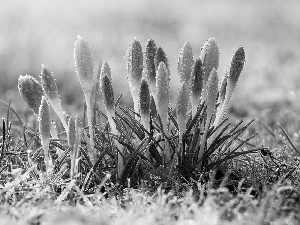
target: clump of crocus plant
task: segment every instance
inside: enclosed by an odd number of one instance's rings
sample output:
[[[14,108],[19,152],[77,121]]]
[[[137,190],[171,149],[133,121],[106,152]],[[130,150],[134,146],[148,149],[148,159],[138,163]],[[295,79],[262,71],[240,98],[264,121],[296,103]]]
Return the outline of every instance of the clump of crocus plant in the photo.
[[[93,84],[94,64],[93,57],[91,51],[91,49],[89,45],[85,39],[78,35],[75,43],[74,52],[75,67],[81,86],[83,90],[86,102],[87,110],[87,114],[89,130],[90,140],[90,155],[93,155],[92,160],[94,164],[96,161],[96,153],[94,147],[94,138],[92,124],[92,119],[91,100],[91,96]]]
[[[106,116],[99,110],[94,108],[101,115],[107,117],[110,131],[97,124],[98,116],[94,117],[95,130],[92,125],[91,97],[93,86],[94,64],[90,46],[84,38],[78,36],[75,43],[74,52],[75,68],[86,100],[88,125],[90,138],[84,136],[82,143],[83,124],[77,113],[76,119],[69,117],[68,126],[64,118],[55,78],[50,70],[43,64],[41,75],[41,84],[29,75],[20,76],[18,80],[19,91],[25,101],[38,117],[41,142],[45,157],[46,171],[49,172],[51,165],[49,154],[50,135],[59,157],[55,161],[55,168],[64,173],[70,171],[70,179],[77,182],[82,182],[82,192],[87,191],[92,184],[101,181],[102,172],[111,171],[117,175],[117,181],[121,186],[133,183],[147,170],[147,174],[160,174],[163,183],[170,184],[178,180],[194,178],[195,172],[204,172],[218,168],[229,158],[235,157],[234,153],[239,148],[231,145],[238,136],[248,127],[250,123],[241,128],[235,127],[227,132],[230,125],[226,120],[222,121],[228,103],[236,85],[245,61],[245,54],[243,46],[237,49],[220,84],[218,84],[219,50],[216,40],[212,38],[205,43],[199,56],[194,61],[192,46],[186,41],[180,52],[178,60],[178,75],[180,82],[176,103],[176,111],[169,107],[170,97],[170,71],[169,62],[163,49],[157,46],[153,40],[149,38],[143,52],[141,44],[136,38],[131,42],[126,54],[126,74],[134,104],[135,119],[130,113],[134,111],[121,106],[121,96],[115,102],[110,65],[105,61],[99,69],[100,80],[95,92],[100,92],[105,106]],[[67,141],[58,138],[54,123],[51,123],[49,106],[51,105],[61,120],[67,135]],[[71,158],[71,170],[64,170],[62,165],[68,165],[65,161],[67,157]],[[192,104],[192,113],[188,113],[190,100]],[[93,130],[98,134],[94,138]],[[87,148],[80,146],[83,142]],[[94,149],[94,139],[97,144]]]

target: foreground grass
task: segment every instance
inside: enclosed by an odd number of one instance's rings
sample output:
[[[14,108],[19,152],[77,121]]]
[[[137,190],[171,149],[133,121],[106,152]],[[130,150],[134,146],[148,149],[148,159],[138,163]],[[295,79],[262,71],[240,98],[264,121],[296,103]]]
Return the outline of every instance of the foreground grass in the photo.
[[[92,196],[82,196],[81,202],[72,207],[69,201],[60,202],[59,198],[54,201],[47,199],[42,200],[38,198],[18,203],[14,205],[4,204],[0,207],[1,224],[4,225],[8,224],[12,225],[19,224],[45,224],[49,225],[78,224],[143,224],[208,224],[271,224],[299,224],[299,204],[298,200],[300,193],[291,187],[281,187],[268,193],[261,199],[255,199],[248,193],[241,193],[234,197],[225,189],[210,190],[207,197],[201,196],[197,199],[191,190],[184,193],[180,198],[171,193],[165,194],[160,190],[150,195],[140,190],[127,190],[122,197],[107,199],[100,194]]]

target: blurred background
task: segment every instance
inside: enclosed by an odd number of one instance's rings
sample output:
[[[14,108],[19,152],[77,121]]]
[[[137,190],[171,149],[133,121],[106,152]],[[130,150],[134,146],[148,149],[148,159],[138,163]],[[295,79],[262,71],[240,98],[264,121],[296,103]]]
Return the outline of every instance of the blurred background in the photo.
[[[231,111],[242,117],[251,116],[258,116],[267,109],[277,110],[278,107],[293,106],[296,110],[300,104],[300,1],[258,0],[247,1],[243,0],[212,1],[196,0],[142,0],[53,0],[49,1],[43,0],[12,0],[8,1],[0,0],[0,98],[7,103],[12,98],[12,106],[21,116],[30,110],[22,100],[17,89],[17,80],[19,75],[29,74],[39,80],[41,64],[47,65],[53,72],[57,80],[64,110],[70,115],[75,116],[73,109],[81,110],[84,97],[77,76],[74,71],[73,50],[76,36],[80,35],[88,41],[94,55],[96,72],[101,59],[107,60],[112,70],[113,82],[116,97],[122,93],[128,105],[132,103],[126,78],[124,57],[129,44],[135,36],[145,46],[147,39],[151,38],[155,40],[156,44],[164,49],[170,62],[171,72],[171,84],[172,98],[170,102],[174,103],[179,85],[177,70],[178,53],[186,40],[192,45],[195,58],[200,55],[200,49],[208,38],[215,37],[218,43],[220,51],[220,66],[218,72],[220,79],[227,67],[234,52],[238,46],[243,45],[246,52],[246,62],[235,93],[231,102]],[[6,116],[7,107],[0,103],[1,118]],[[99,100],[99,107],[103,107]]]

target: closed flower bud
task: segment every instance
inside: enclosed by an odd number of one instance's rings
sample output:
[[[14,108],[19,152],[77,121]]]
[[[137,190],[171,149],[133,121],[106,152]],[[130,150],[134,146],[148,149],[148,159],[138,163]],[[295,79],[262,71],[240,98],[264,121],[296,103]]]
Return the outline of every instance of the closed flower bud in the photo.
[[[233,56],[230,63],[228,75],[227,88],[228,95],[232,96],[233,91],[236,86],[237,82],[243,68],[245,61],[245,52],[243,47],[241,45],[236,51]]]
[[[153,96],[151,94],[150,99],[150,113],[152,117],[153,118],[157,118],[157,111],[155,101]]]
[[[154,61],[157,48],[155,43],[154,40],[150,39],[149,39],[146,45],[146,47],[144,53],[144,69],[148,85],[149,85],[150,92],[154,95],[155,93],[156,73],[156,69]]]
[[[85,39],[78,35],[75,43],[74,52],[75,68],[82,88],[84,93],[87,92],[92,92],[93,80],[92,82],[94,71],[94,63],[92,54],[91,49],[89,45]]]
[[[44,65],[42,65],[42,69],[40,77],[41,77],[41,81],[44,94],[54,110],[56,112],[60,119],[66,131],[68,129],[67,126],[67,125],[63,116],[63,111],[61,105],[60,97],[58,93],[58,90],[55,79],[51,71]]]
[[[90,138],[89,139],[90,145],[88,151],[90,155],[91,155],[93,159],[93,163],[95,163],[96,156],[97,154],[95,149],[94,148],[94,137],[92,123],[91,97],[92,90],[93,84],[94,64],[93,57],[91,51],[91,49],[89,45],[85,39],[78,35],[75,43],[74,52],[75,67],[81,86],[83,90],[86,102],[87,110],[87,114]]]
[[[101,93],[102,91],[102,96],[106,110],[110,112],[111,114],[115,114],[114,113],[115,108],[113,87],[112,86],[111,81],[107,74],[104,74],[104,76],[101,76],[100,87]]]
[[[178,72],[180,79],[180,83],[187,81],[188,82],[190,81],[192,68],[193,64],[193,54],[191,45],[188,43],[190,42],[186,42],[182,48],[179,56],[178,67]]]
[[[45,158],[46,170],[47,172],[49,169],[49,160],[48,155],[49,151],[50,135],[51,124],[50,111],[48,103],[45,97],[43,95],[39,111],[39,129],[42,147],[44,151]]]
[[[224,102],[226,93],[227,82],[228,76],[228,75],[226,71],[223,77],[220,85],[219,94],[219,100],[220,106],[218,107],[221,107]]]
[[[139,103],[140,113],[142,120],[143,125],[145,129],[150,130],[150,124],[149,126],[150,120],[150,96],[149,87],[146,80],[144,79],[142,79],[139,92]]]
[[[206,121],[204,134],[203,134],[200,148],[198,156],[198,160],[201,160],[203,156],[207,140],[207,136],[210,125],[211,119],[212,119],[216,104],[218,92],[218,77],[215,68],[213,68],[210,74],[207,84],[207,89],[206,93],[207,93],[206,99],[207,109],[207,116]],[[202,162],[197,165],[198,169],[200,169]]]
[[[222,82],[220,92],[220,97],[219,102],[221,103],[222,99],[223,101],[222,106],[220,106],[220,109],[215,120],[215,125],[218,125],[223,117],[225,113],[230,99],[235,87],[236,87],[237,82],[243,68],[245,60],[245,53],[244,49],[241,45],[236,51],[233,56],[231,60],[230,65],[227,70],[225,75],[226,77],[226,85],[225,82],[225,77],[223,80],[224,82]]]
[[[25,76],[20,75],[18,79],[18,85],[19,93],[30,108],[38,117],[39,113],[39,109],[41,102],[43,94],[42,86],[41,85],[36,79],[29,75],[23,75]]]
[[[60,97],[59,97],[57,85],[54,76],[47,66],[43,65],[42,64],[42,69],[40,77],[41,77],[41,81],[43,90],[45,95],[49,101],[59,99],[60,102]]]
[[[216,71],[214,67],[209,77],[207,85],[207,123],[209,123],[215,109],[218,93],[218,76]]]
[[[186,128],[186,117],[188,104],[189,96],[189,85],[186,80],[185,82],[182,82],[180,87],[179,90],[176,106],[177,112],[177,118],[179,129],[179,137],[180,141],[182,140],[182,136]]]
[[[214,67],[217,70],[219,66],[219,49],[216,41],[215,38],[210,38],[204,45],[201,51],[200,58],[202,62],[203,66],[203,77],[204,87],[206,87],[207,82],[211,72]],[[203,97],[206,97],[205,91],[207,90],[205,89],[203,89]]]
[[[131,42],[126,54],[126,66],[127,78],[129,85],[134,104],[134,109],[137,114],[138,112],[138,93],[143,70],[143,56],[142,47],[139,41],[136,38]]]
[[[169,68],[169,62],[167,57],[164,51],[160,46],[159,49],[158,47],[155,55],[154,62],[156,70],[157,72],[160,63],[163,62],[170,73]]]
[[[105,59],[103,66],[102,64],[102,66],[100,76],[100,78],[106,74],[107,76],[108,74],[109,79],[112,80],[111,74],[111,70],[109,66],[109,65]]]
[[[199,104],[203,88],[203,72],[202,63],[200,59],[201,58],[198,58],[193,65],[191,77],[191,92],[192,110],[193,116],[195,116],[197,109],[198,104]]]
[[[166,66],[162,61],[159,65],[157,72],[156,87],[157,104],[156,105],[158,113],[163,121],[166,120],[168,112],[169,100],[169,89],[170,75],[168,70]]]

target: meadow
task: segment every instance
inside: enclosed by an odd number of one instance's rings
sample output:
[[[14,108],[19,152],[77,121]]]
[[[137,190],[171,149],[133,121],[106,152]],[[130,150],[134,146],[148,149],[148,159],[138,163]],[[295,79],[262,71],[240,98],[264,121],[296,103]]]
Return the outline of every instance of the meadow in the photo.
[[[13,0],[2,4],[0,12],[0,115],[4,119],[1,127],[0,188],[0,224],[221,224],[300,224],[299,202],[300,106],[298,99],[300,92],[300,14],[300,3],[296,1],[215,1],[140,1],[136,0],[124,1],[89,0],[85,1],[25,1]],[[159,117],[155,117],[151,110],[139,111],[130,86],[134,86],[135,78],[130,76],[136,65],[128,59],[135,56],[135,46],[141,44],[144,54],[149,38],[153,39],[158,47],[162,47],[166,57],[159,60],[167,65],[155,65],[157,75],[166,73],[170,75],[169,109],[153,97]],[[178,68],[185,72],[185,64],[180,64],[180,60],[190,62],[183,49],[187,40],[193,51],[194,61],[200,56],[207,40],[216,40],[220,57],[216,73],[209,71],[207,83],[207,101],[202,100],[197,112],[188,113],[184,86]],[[221,87],[214,87],[214,82],[221,83],[226,70],[230,71],[233,59],[239,50],[242,45],[245,55],[241,74],[235,88],[235,81],[227,81],[227,94],[232,84],[234,91],[226,108],[228,120],[211,123],[222,109],[220,101]],[[21,96],[19,75],[29,74],[42,84],[44,95],[41,106],[31,110]],[[94,72],[88,81],[80,77],[80,68],[85,68],[76,57],[93,54]],[[47,141],[43,133],[49,126],[42,126],[42,121],[50,116],[55,121],[58,134]],[[92,95],[92,117],[84,106],[87,98],[88,85],[91,80],[94,85]],[[47,94],[47,82],[51,82],[53,74],[57,85],[56,95]],[[59,97],[64,111],[61,118],[52,103]],[[196,163],[189,159],[189,154],[197,155],[202,161]],[[151,86],[144,67],[143,75],[152,95]],[[77,47],[87,45],[91,48],[91,52],[86,52]],[[140,97],[150,103],[150,95]],[[110,96],[110,84],[113,88],[113,102]],[[161,85],[168,81],[161,75]],[[104,67],[106,60],[112,72]],[[211,104],[208,99],[220,99]],[[173,149],[173,156],[167,155]],[[153,129],[148,128],[149,120]],[[101,154],[93,152],[97,148]]]

